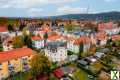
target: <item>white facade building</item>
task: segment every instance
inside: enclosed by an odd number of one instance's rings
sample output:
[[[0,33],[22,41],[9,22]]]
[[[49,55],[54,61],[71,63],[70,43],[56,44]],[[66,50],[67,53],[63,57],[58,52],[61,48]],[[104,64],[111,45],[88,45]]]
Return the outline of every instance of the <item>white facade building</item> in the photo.
[[[35,36],[33,37],[32,38],[32,46],[37,49],[40,49],[44,47],[44,39],[40,37],[36,36]]]
[[[58,42],[52,42],[54,43],[50,43],[49,42],[48,47],[49,48],[45,49],[45,54],[50,60],[54,62],[58,62],[65,61],[67,58],[67,50],[65,45]]]
[[[68,43],[67,41],[67,49],[72,52],[77,53],[79,53],[79,45],[75,44],[74,43],[73,41],[69,41]]]

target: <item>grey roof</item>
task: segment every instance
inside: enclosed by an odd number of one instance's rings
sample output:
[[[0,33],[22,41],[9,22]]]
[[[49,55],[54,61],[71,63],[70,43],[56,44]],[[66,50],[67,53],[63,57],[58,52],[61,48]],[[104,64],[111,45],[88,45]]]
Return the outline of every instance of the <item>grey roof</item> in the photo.
[[[55,42],[51,42],[47,43],[48,47],[48,49],[55,49],[59,47],[66,47],[68,45],[64,42],[57,41]]]

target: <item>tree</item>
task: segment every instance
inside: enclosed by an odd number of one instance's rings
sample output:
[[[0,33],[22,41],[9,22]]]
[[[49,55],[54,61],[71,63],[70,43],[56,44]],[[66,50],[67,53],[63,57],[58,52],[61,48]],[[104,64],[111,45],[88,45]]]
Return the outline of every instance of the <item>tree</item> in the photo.
[[[1,39],[1,35],[0,37],[0,51],[3,51],[3,47]]]
[[[111,45],[112,41],[112,39],[108,39],[107,42],[108,45]]]
[[[20,48],[24,46],[24,42],[22,37],[21,36],[17,36],[13,38],[13,42],[12,43],[14,48]]]
[[[81,56],[83,52],[83,46],[84,48],[83,41],[79,46],[79,53],[80,55],[78,56]]]
[[[46,32],[44,35],[44,44],[46,44],[46,41],[48,37],[48,33]]]
[[[72,31],[74,29],[75,25],[71,24],[67,24],[65,27],[66,30],[68,31]]]
[[[1,43],[0,46],[0,52],[3,51],[3,47]]]
[[[15,30],[14,29],[12,25],[10,23],[8,26],[8,30],[11,32]]]
[[[48,38],[48,34],[47,31],[44,35],[44,39],[47,39]]]
[[[32,48],[32,41],[30,37],[31,36],[25,35],[24,38],[24,44],[27,45],[28,48]]]
[[[49,74],[51,64],[47,57],[40,53],[41,54],[37,54],[33,56],[30,63],[31,67],[31,73],[33,77],[37,76],[41,74],[43,75],[44,74]]]
[[[114,41],[116,47],[117,45],[119,48],[120,45],[120,41],[118,40],[119,41]]]

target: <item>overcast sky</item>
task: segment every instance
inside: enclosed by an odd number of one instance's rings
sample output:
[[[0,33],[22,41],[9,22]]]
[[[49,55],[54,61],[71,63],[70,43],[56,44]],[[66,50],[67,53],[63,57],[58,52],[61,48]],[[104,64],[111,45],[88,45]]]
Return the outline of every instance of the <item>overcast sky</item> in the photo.
[[[112,11],[120,11],[120,0],[0,0],[0,16],[9,17],[33,17],[50,16],[60,15],[69,14],[86,13],[88,12],[91,13],[105,12]]]

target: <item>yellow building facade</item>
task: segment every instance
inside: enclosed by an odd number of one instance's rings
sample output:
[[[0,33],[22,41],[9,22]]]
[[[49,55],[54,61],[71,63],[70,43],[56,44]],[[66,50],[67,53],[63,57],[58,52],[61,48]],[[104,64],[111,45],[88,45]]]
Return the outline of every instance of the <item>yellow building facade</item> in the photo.
[[[1,80],[4,78],[10,77],[9,76],[14,74],[20,72],[28,71],[30,68],[30,61],[34,54],[32,50],[28,48],[19,48],[17,49],[5,52],[0,52],[0,80]]]

